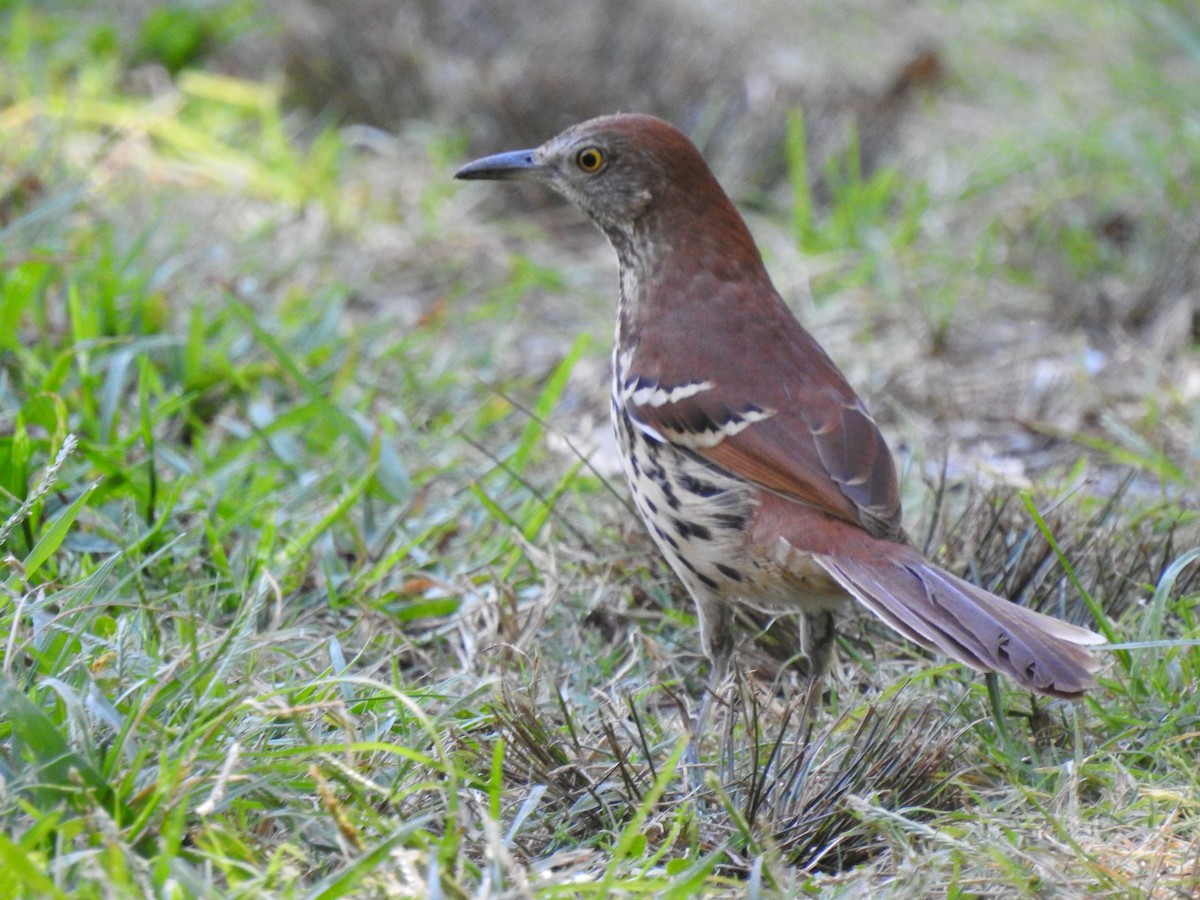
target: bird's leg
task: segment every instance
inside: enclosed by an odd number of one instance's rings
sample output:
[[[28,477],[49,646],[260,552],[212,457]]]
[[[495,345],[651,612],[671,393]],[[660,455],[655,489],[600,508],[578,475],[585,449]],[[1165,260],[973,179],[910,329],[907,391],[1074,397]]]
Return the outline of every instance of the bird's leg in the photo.
[[[690,745],[687,752],[687,762],[699,765],[699,746],[701,742],[719,690],[724,683],[731,670],[731,653],[720,658],[711,660],[709,676],[701,702],[699,711],[694,721]]]
[[[704,691],[699,711],[693,722],[691,741],[684,758],[693,773],[689,778],[693,787],[699,787],[699,749],[716,696],[730,672],[733,650],[733,641],[731,617],[729,606],[719,598],[713,595],[695,597],[701,628],[702,647],[711,664],[707,684]]]
[[[827,610],[803,613],[801,627],[801,648],[808,661],[809,671],[801,722],[803,728],[807,726],[820,701],[823,687],[824,677],[829,668],[835,645],[836,631],[834,614]]]

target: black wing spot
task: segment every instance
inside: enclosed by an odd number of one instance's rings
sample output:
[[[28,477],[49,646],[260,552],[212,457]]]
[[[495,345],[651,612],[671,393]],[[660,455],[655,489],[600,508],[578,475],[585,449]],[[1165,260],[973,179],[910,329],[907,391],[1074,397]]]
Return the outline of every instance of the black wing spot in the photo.
[[[677,533],[686,540],[694,537],[700,540],[707,541],[712,539],[712,535],[710,530],[706,526],[677,519],[673,519],[672,523]]]
[[[655,534],[661,539],[675,550],[679,550],[679,543],[659,525],[656,522],[653,526]]]
[[[727,565],[720,563],[716,563],[716,567],[720,573],[729,579],[735,582],[743,582],[743,577],[741,572]]]
[[[681,508],[681,503],[671,484],[665,480],[665,473],[660,468],[659,472],[662,477],[661,484],[661,490],[666,501],[671,510],[677,511]]]
[[[696,496],[704,498],[710,498],[726,493],[723,489],[711,483],[703,481],[689,474],[685,474],[680,477],[680,485],[681,489]]]
[[[746,525],[746,517],[742,515],[734,513],[716,513],[712,517],[715,522],[725,528],[732,530],[739,531],[744,529]]]

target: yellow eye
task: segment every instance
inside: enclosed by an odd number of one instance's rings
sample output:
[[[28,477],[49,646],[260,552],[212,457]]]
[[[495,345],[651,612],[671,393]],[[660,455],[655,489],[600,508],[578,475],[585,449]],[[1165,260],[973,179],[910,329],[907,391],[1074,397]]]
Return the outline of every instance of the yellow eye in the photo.
[[[579,169],[588,174],[595,174],[602,168],[605,162],[605,158],[601,150],[595,147],[588,147],[579,151],[574,159]]]

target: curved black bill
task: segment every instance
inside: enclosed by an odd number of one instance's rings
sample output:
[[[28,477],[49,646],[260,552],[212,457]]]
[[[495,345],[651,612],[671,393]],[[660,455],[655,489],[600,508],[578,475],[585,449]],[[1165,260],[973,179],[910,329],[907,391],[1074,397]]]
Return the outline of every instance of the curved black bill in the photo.
[[[475,160],[462,167],[454,175],[455,179],[474,180],[508,180],[533,176],[540,173],[541,167],[534,161],[534,151],[530,149],[500,153]]]

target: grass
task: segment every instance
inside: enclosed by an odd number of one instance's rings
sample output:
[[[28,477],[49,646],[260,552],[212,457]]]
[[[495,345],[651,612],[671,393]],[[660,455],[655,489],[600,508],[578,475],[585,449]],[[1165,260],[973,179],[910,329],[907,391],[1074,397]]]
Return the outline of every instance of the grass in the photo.
[[[1097,42],[1136,26],[1133,43],[1172,56],[1174,69],[1136,62],[1114,69],[1107,98],[1139,101],[1132,126],[1101,104],[1081,139],[1052,117],[1024,120],[1025,142],[998,140],[983,165],[938,167],[830,168],[828,203],[812,204],[797,119],[790,144],[795,209],[766,223],[819,261],[813,317],[852,361],[881,373],[916,353],[920,371],[971,371],[957,345],[1002,320],[979,312],[982,297],[1004,312],[1060,300],[1059,381],[1103,414],[1063,420],[1052,397],[1003,431],[1042,440],[1022,491],[936,470],[918,451],[904,452],[911,532],[970,577],[1059,615],[1110,629],[1118,642],[1099,690],[1075,706],[1039,701],[927,656],[865,621],[847,625],[827,705],[810,724],[796,721],[802,675],[793,623],[744,617],[741,675],[703,748],[705,787],[691,790],[681,740],[705,674],[691,608],[634,522],[602,445],[611,263],[593,273],[558,227],[480,219],[477,204],[506,202],[455,190],[446,177],[462,154],[462,137],[417,128],[363,150],[360,134],[291,119],[277,87],[189,68],[218,30],[179,50],[179,73],[157,94],[132,88],[125,74],[156,45],[32,3],[2,6],[8,44],[0,90],[0,804],[0,894],[13,897],[666,896],[1190,896],[1200,883],[1200,709],[1194,495],[1198,401],[1186,377],[1195,346],[1180,332],[1168,343],[1150,325],[1178,303],[1156,273],[1183,258],[1200,154],[1188,126],[1162,130],[1192,114],[1198,26],[1188,4],[1159,2],[1142,11],[1094,13]],[[949,418],[987,423],[1003,413],[932,406],[898,375],[884,417],[894,437],[914,446]],[[1099,350],[1116,360],[1151,342],[1133,364],[1093,383],[1073,368],[1073,335],[1106,324]],[[1096,307],[1097,284],[1140,299],[1140,318]],[[1120,247],[1100,227],[1118,211],[1134,224]],[[983,97],[1003,107],[1022,86],[998,82]],[[925,304],[915,337],[894,304]],[[1006,362],[979,350],[992,382]],[[1030,12],[1013,0],[1007,28]]]

